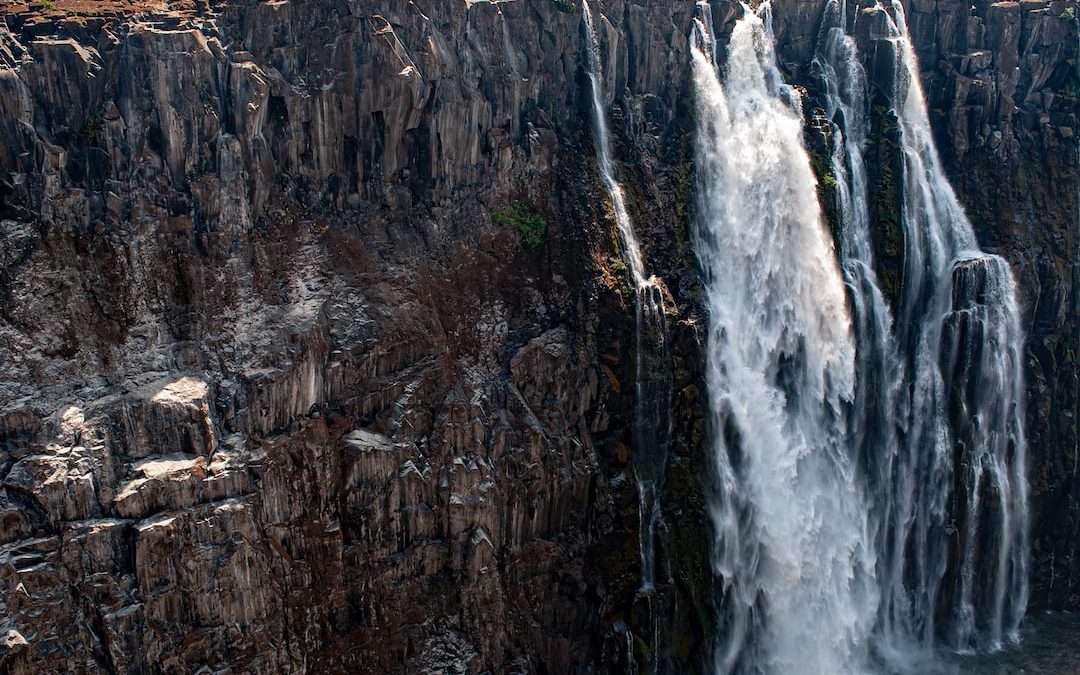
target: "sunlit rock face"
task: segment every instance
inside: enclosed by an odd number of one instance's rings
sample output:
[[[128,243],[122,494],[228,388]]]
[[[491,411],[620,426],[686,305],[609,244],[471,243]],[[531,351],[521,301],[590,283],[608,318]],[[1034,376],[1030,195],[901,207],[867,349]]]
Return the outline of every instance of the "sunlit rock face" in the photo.
[[[614,159],[648,267],[666,282],[673,390],[672,429],[657,546],[657,602],[640,600],[638,499],[629,462],[634,399],[633,299],[595,163],[580,11],[572,1],[173,2],[165,9],[127,0],[57,0],[55,6],[11,4],[0,26],[0,667],[5,672],[308,672],[620,672],[657,658],[669,672],[697,672],[710,650],[712,580],[702,488],[704,305],[687,229],[694,182],[689,43],[695,3],[611,0],[593,8]],[[1039,581],[1065,579],[1075,428],[1076,386],[1072,371],[1076,169],[1068,69],[1077,44],[1060,2],[981,5],[943,0],[910,8],[942,156],[986,248],[1002,254],[1017,272],[1029,332],[1031,444],[1036,540],[1035,600],[1065,602],[1070,596]],[[806,116],[815,115],[815,83],[802,66],[813,52],[823,2],[777,0],[777,60],[807,91]],[[536,246],[498,213],[517,205],[542,216],[547,228]],[[740,12],[734,3],[713,2],[716,34],[724,42]],[[871,135],[874,157],[888,158],[887,134]]]
[[[121,3],[16,7],[0,26],[0,549],[0,670],[7,672],[191,672],[232,667],[235,672],[564,672],[633,658],[631,631],[647,632],[636,612],[638,504],[626,456],[633,399],[633,315],[601,194],[594,191],[579,12],[550,2],[311,2],[172,3],[168,10]],[[597,26],[606,73],[602,95],[618,127],[617,155],[638,160],[629,183],[653,269],[691,290],[692,267],[676,242],[673,187],[682,133],[678,119],[690,8],[611,3]],[[491,215],[519,205],[546,223],[538,244]],[[693,659],[705,637],[700,619],[684,612],[679,659]],[[679,368],[682,388],[693,384],[694,327],[673,329],[690,359]],[[677,554],[707,577],[705,555],[689,546]],[[687,478],[671,484],[693,496],[697,483]],[[684,290],[674,302],[692,312]]]

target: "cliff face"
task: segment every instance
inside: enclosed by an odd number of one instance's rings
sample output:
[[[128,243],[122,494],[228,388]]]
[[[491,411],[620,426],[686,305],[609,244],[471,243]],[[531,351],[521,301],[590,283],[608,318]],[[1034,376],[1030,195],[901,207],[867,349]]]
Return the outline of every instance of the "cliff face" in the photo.
[[[552,3],[258,2],[176,5],[168,11],[63,1],[55,8],[14,6],[0,35],[0,162],[3,166],[0,405],[2,668],[7,672],[244,670],[254,672],[314,671],[557,672],[623,660],[651,605],[638,609],[637,496],[628,464],[633,319],[610,223],[596,188],[582,69],[580,14]],[[678,137],[676,119],[692,5],[661,12],[642,4],[609,5],[603,32],[609,97],[617,93],[623,152],[640,159],[635,208],[658,236],[672,289],[690,272],[686,247],[675,246],[668,136]],[[704,632],[686,621],[680,651],[689,659]],[[693,330],[671,305],[672,325],[693,354]],[[704,546],[688,548],[689,566],[707,576]],[[678,379],[687,386],[700,359],[688,358]],[[703,532],[700,504],[685,521]],[[516,231],[541,221],[541,233]]]
[[[687,143],[693,104],[687,81],[691,2],[605,1],[600,32],[605,96],[630,205],[651,270],[666,280],[673,378],[672,445],[666,462],[656,596],[639,595],[639,516],[632,462],[634,315],[612,221],[594,166],[579,9],[566,2],[258,1],[170,3],[167,11],[131,3],[58,0],[55,6],[8,4],[0,31],[0,640],[0,669],[15,673],[90,671],[278,671],[607,672],[658,661],[680,671],[700,669],[711,627],[707,521],[704,513],[698,283],[686,232],[693,168]],[[981,5],[944,0],[911,8],[947,159],[984,240],[1020,270],[1031,327],[1031,438],[1038,503],[1039,578],[1061,579],[1072,513],[1076,402],[1073,255],[1076,249],[1076,35],[1060,2]],[[796,80],[815,88],[804,66],[813,49],[821,2],[777,0],[780,54]],[[738,9],[716,2],[715,21],[728,27]]]

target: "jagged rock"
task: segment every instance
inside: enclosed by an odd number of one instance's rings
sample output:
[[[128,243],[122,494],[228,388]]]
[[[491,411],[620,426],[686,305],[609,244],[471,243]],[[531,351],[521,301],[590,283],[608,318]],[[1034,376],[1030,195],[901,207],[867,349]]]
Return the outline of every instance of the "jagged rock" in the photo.
[[[580,16],[547,2],[330,4],[319,2],[171,3],[168,10],[140,11],[120,0],[77,7],[17,6],[0,26],[0,472],[0,566],[4,627],[28,636],[18,653],[2,661],[9,672],[130,672],[399,670],[411,668],[506,671],[540,662],[560,672],[596,663],[589,628],[612,606],[633,603],[634,578],[618,581],[619,599],[585,562],[585,550],[633,528],[634,514],[612,514],[613,495],[633,488],[608,479],[595,440],[629,399],[609,394],[582,326],[605,332],[629,319],[619,306],[618,289],[603,280],[615,258],[602,208],[589,195],[588,132],[582,109]],[[667,9],[631,1],[605,8],[606,94],[639,152],[658,153],[678,132],[677,115],[692,4]],[[488,216],[492,208],[525,201],[548,220],[547,240],[534,252]],[[664,213],[665,190],[643,179],[649,208]],[[660,241],[671,217],[648,218]]]
[[[3,484],[5,488],[32,497],[40,509],[46,513],[50,522],[56,524],[64,520],[83,520],[91,517],[98,508],[93,475],[89,468],[90,460],[85,456],[85,448],[75,448],[61,454],[32,455],[19,460],[9,470]]]

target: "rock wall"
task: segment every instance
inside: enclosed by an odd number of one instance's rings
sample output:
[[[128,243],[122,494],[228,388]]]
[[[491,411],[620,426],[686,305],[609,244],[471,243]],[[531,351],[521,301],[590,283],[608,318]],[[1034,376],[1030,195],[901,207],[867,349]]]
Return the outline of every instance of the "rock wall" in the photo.
[[[57,0],[55,5],[8,3],[0,30],[0,629],[0,670],[15,673],[84,672],[425,672],[500,673],[704,669],[713,622],[708,523],[705,513],[699,288],[689,240],[693,101],[687,75],[692,2],[604,1],[599,33],[614,146],[649,268],[666,282],[674,395],[654,594],[639,594],[639,513],[633,478],[634,316],[613,222],[594,167],[579,9],[570,2],[522,0],[415,3],[398,0],[174,2],[165,10],[128,0]],[[1032,331],[1032,441],[1037,481],[1040,573],[1062,577],[1071,501],[1076,402],[1073,264],[1076,238],[1075,81],[1076,39],[1061,2],[978,5],[942,0],[910,8],[946,155],[983,238],[1021,270]],[[819,0],[776,0],[780,55],[793,79],[815,90],[805,66],[816,36]],[[713,3],[721,35],[739,13],[734,3]],[[545,223],[538,242],[524,235],[521,213]]]
[[[0,26],[0,258],[0,510],[0,668],[6,672],[215,672],[227,666],[243,672],[561,672],[618,669],[650,650],[632,632],[650,633],[659,602],[637,598],[637,499],[626,449],[633,401],[632,304],[592,162],[579,14],[553,2],[295,2],[173,3],[167,12],[134,5],[59,1],[55,7],[15,5]],[[692,6],[660,12],[644,3],[610,4],[602,31],[609,92],[624,136],[620,152],[638,159],[634,211],[645,214],[672,284],[671,321],[692,355],[694,328],[680,319],[678,278],[691,275],[687,248],[662,245],[676,238],[664,137],[680,137],[676,119]],[[699,660],[705,635],[700,614],[683,615],[675,660]],[[543,237],[533,244],[506,214],[528,212],[544,221]],[[705,552],[691,537],[683,565],[707,571]],[[673,486],[701,492],[693,472]],[[700,358],[680,366],[687,387]],[[665,588],[668,605],[686,589]]]

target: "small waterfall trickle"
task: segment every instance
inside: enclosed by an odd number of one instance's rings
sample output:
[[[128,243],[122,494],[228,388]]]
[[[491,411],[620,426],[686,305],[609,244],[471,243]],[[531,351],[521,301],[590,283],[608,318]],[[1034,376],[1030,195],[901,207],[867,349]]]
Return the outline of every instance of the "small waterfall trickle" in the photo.
[[[862,669],[877,605],[873,553],[864,493],[848,445],[847,409],[851,408],[856,390],[853,330],[834,247],[824,224],[810,162],[804,143],[800,93],[784,83],[774,56],[770,4],[766,1],[756,12],[746,6],[732,31],[723,83],[715,60],[716,48],[708,2],[699,2],[691,52],[696,101],[698,198],[693,239],[705,282],[709,313],[707,378],[710,400],[714,493],[711,509],[715,530],[713,563],[723,591],[714,670],[718,673],[850,673]]]
[[[591,91],[592,122],[598,172],[611,204],[624,260],[634,295],[635,323],[635,408],[632,444],[634,476],[639,499],[639,541],[641,572],[641,593],[649,605],[652,624],[653,671],[659,670],[660,646],[660,618],[655,594],[656,572],[655,542],[661,519],[659,500],[666,465],[670,430],[671,376],[667,341],[668,330],[662,283],[657,277],[647,275],[641,249],[631,221],[624,192],[616,176],[604,104],[602,59],[592,11],[587,0],[582,0],[582,19],[586,41],[586,69]]]
[[[634,286],[640,288],[648,283],[640,247],[627,210],[624,192],[615,175],[610,146],[610,139],[603,100],[602,67],[599,49],[599,42],[593,25],[594,21],[588,1],[582,0],[582,16],[586,39],[587,73],[591,87],[594,139],[596,150],[597,167],[605,189],[611,201],[625,262],[628,266]]]

